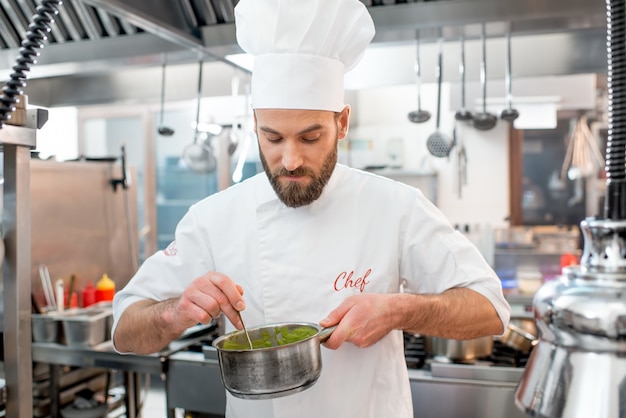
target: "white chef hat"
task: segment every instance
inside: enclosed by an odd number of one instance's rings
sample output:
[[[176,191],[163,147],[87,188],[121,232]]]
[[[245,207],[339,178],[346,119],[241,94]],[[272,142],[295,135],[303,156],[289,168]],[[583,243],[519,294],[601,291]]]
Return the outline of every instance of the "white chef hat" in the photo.
[[[364,4],[357,0],[240,0],[235,8],[235,14],[237,41],[243,50],[255,56],[251,90],[253,108],[303,109],[341,111],[344,106],[344,91],[343,82],[344,74],[359,62],[375,33],[374,24]]]

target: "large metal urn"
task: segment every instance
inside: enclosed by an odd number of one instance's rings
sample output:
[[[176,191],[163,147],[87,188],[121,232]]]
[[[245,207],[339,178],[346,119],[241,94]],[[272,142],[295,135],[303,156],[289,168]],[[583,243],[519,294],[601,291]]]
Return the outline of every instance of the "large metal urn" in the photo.
[[[580,265],[565,269],[563,276],[542,286],[534,297],[533,308],[540,341],[534,348],[516,392],[516,405],[534,417],[567,418],[626,418],[626,58],[626,3],[622,0],[607,0],[609,119],[609,132],[606,161],[607,187],[604,218],[588,218],[581,222],[584,240],[584,247]]]

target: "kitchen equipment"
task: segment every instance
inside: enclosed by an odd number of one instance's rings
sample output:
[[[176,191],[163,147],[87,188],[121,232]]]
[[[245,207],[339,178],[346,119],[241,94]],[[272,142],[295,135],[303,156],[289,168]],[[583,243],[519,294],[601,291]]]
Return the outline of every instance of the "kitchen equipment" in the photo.
[[[417,91],[418,109],[409,113],[408,118],[411,122],[416,123],[423,123],[429,120],[431,116],[430,112],[426,111],[421,108],[421,86],[420,63],[420,44],[419,29],[416,32],[416,57],[415,68]]]
[[[57,311],[55,310],[57,309],[55,295],[50,276],[49,271],[46,265],[41,264],[39,267],[39,272],[45,299],[46,299],[46,305],[49,310]]]
[[[112,316],[112,310],[103,308],[86,308],[84,309],[72,309],[56,315],[56,319],[62,323],[63,334],[66,340],[66,344],[72,346],[93,346],[106,340],[108,318]]]
[[[473,125],[476,129],[485,131],[494,128],[497,122],[497,117],[487,111],[487,75],[486,52],[486,43],[485,24],[483,23],[481,27],[482,61],[481,59],[480,76],[482,91],[482,111],[474,115],[473,121]]]
[[[250,119],[249,111],[250,107],[250,86],[248,83],[245,88],[245,121],[242,128],[239,133],[243,136],[243,142],[232,176],[232,182],[237,183],[243,179],[243,169],[247,156],[250,143],[253,141],[252,135],[253,135],[247,124]]]
[[[461,109],[455,113],[455,119],[458,121],[470,121],[473,117],[472,113],[466,109],[466,105],[465,82],[466,81],[465,74],[465,43],[464,30],[462,27],[460,41],[461,55],[459,69],[461,81]]]
[[[521,351],[521,352],[526,353],[530,352],[533,347],[536,343],[536,337],[523,329],[511,323],[509,323],[507,328],[504,334],[500,337],[500,341],[506,345]]]
[[[604,158],[598,145],[598,141],[589,128],[587,115],[583,114],[577,121],[572,121],[570,126],[575,125],[571,130],[569,135],[565,158],[562,166],[560,178],[564,180],[568,178],[573,181],[580,178],[596,176],[604,164]]]
[[[438,84],[437,104],[436,123],[436,131],[429,136],[426,143],[428,151],[435,157],[448,157],[455,144],[445,134],[440,131],[441,103],[442,81],[443,59],[443,39],[439,38],[439,48],[437,70],[436,68]]]
[[[449,339],[431,336],[425,336],[426,350],[431,356],[435,357],[439,356],[454,361],[469,361],[488,356],[493,352],[493,336],[488,336],[464,340]]]
[[[506,99],[507,97],[507,108],[502,111],[500,116],[504,121],[512,122],[519,117],[519,112],[515,109],[512,108],[512,82],[511,55],[511,34],[509,29],[506,34],[507,53],[505,81],[507,92]]]
[[[199,61],[199,67],[197,89],[197,101],[194,137],[193,142],[184,148],[182,157],[184,162],[192,171],[200,173],[207,173],[215,171],[217,167],[217,161],[211,146],[205,139],[199,141],[199,131],[200,107],[202,91],[202,77],[203,61]],[[207,135],[205,132],[203,135]]]
[[[159,122],[158,133],[163,136],[171,136],[174,134],[174,130],[172,128],[168,127],[163,124],[164,112],[164,106],[165,86],[166,64],[166,58],[164,58],[162,65],[161,89],[160,112],[160,117]]]
[[[224,344],[230,340],[246,345],[243,331],[235,331],[217,338],[212,344],[217,350],[223,384],[233,396],[245,399],[268,399],[285,396],[305,390],[316,382],[321,372],[321,359],[320,344],[324,342],[329,338],[335,327],[321,329],[317,324],[303,322],[301,323],[279,323],[265,325],[247,329],[252,342],[263,338],[265,333],[271,340],[277,338],[284,328],[289,332],[301,327],[309,327],[315,331],[315,335],[289,344],[271,347],[240,350],[228,350],[223,348]]]
[[[247,329],[247,328],[243,319],[240,311],[237,311],[237,312],[239,319],[240,320],[248,343],[251,350],[253,349],[253,345],[248,332]]]
[[[608,99],[608,130],[606,166],[607,189],[603,217],[588,217],[580,223],[584,238],[583,254],[579,266],[564,267],[561,276],[544,284],[534,296],[533,311],[540,339],[532,352],[516,391],[516,404],[529,415],[554,418],[577,417],[612,418],[624,416],[624,383],[626,379],[626,353],[624,321],[626,313],[626,177],[624,170],[626,159],[626,132],[624,128],[626,113],[626,8],[622,0],[606,0],[608,66],[607,89],[610,93]]]
[[[457,126],[455,125],[453,136],[453,140],[457,145],[457,185],[458,199],[462,198],[462,190],[463,186],[467,185],[467,156],[465,147],[463,139],[458,139],[462,134],[457,134]]]
[[[54,312],[39,314],[31,314],[32,337],[34,342],[53,343],[58,343],[61,341],[62,331],[61,324],[57,319]]]

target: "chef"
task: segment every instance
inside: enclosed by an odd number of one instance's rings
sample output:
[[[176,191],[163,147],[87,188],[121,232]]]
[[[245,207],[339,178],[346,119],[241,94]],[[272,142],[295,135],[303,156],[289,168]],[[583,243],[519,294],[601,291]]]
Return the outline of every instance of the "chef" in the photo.
[[[323,371],[317,383],[302,392],[274,399],[246,400],[227,395],[227,418],[268,418],[319,417],[350,418],[413,417],[412,401],[403,350],[403,331],[459,339],[502,334],[509,320],[510,309],[502,294],[500,281],[479,252],[463,235],[453,229],[442,213],[415,188],[337,163],[337,143],[347,137],[351,108],[344,103],[343,74],[357,64],[374,35],[374,24],[364,5],[359,0],[240,0],[235,8],[237,36],[240,46],[255,57],[252,79],[252,99],[259,150],[265,172],[193,204],[177,226],[175,241],[146,260],[131,281],[114,299],[114,346],[119,353],[148,353],[158,351],[190,327],[224,314],[227,331],[242,328],[236,312],[240,312],[248,327],[278,322],[315,322],[324,327],[338,325],[322,350]],[[203,397],[201,388],[190,388]]]

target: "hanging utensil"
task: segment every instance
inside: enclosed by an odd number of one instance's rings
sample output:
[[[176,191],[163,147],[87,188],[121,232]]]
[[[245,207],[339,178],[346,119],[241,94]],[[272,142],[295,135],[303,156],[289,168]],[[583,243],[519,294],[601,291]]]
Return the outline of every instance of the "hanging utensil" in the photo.
[[[459,68],[460,75],[461,81],[461,109],[455,113],[455,119],[458,121],[467,121],[472,120],[473,116],[471,112],[467,110],[466,105],[465,82],[465,45],[464,30],[462,27],[461,32],[460,44],[461,50],[461,56]]]
[[[240,142],[240,135],[241,127],[240,123],[236,120],[234,120],[228,134],[229,135],[228,148],[228,153],[231,157],[235,152]],[[240,79],[238,75],[234,75],[231,81],[231,95],[233,99],[233,103],[235,101],[239,91]]]
[[[467,186],[467,158],[465,146],[462,137],[462,133],[458,136],[462,139],[456,139],[457,144],[457,186],[458,198],[461,199],[463,186]],[[454,134],[455,138],[457,137],[457,127],[455,126]]]
[[[436,71],[438,86],[437,101],[436,124],[436,131],[429,136],[426,144],[429,151],[433,156],[441,158],[444,157],[448,157],[452,148],[454,147],[454,143],[445,134],[440,131],[441,101],[442,83],[443,57],[443,39],[440,38],[438,42],[439,46],[438,61]]]
[[[416,32],[416,52],[415,71],[416,77],[417,93],[418,109],[409,113],[408,118],[411,122],[416,123],[423,123],[429,120],[431,116],[430,112],[421,109],[421,86],[420,63],[420,48],[419,29]]]
[[[164,125],[163,121],[164,117],[164,109],[165,87],[165,80],[167,60],[165,55],[163,60],[162,67],[161,88],[160,111],[160,118],[159,122],[158,133],[163,136],[171,136],[175,133],[173,129]]]
[[[516,109],[512,108],[512,91],[511,48],[511,34],[509,29],[506,34],[507,53],[506,66],[505,82],[507,91],[506,95],[507,101],[507,108],[502,111],[500,116],[504,121],[512,122],[519,117],[519,113]]]
[[[244,134],[243,142],[237,162],[232,176],[232,180],[234,183],[238,183],[242,180],[243,176],[243,168],[245,164],[248,151],[249,145],[252,140],[251,136],[253,135],[248,126],[247,125],[250,118],[249,110],[250,108],[250,85],[248,84],[245,89],[246,93],[245,98],[245,119],[243,127],[243,136]]]
[[[483,99],[482,108],[482,112],[475,114],[473,120],[473,125],[476,129],[485,131],[494,128],[497,122],[497,117],[487,111],[486,105],[487,95],[487,83],[486,81],[487,77],[486,54],[486,44],[485,25],[483,22],[481,31],[482,53],[482,58],[480,72],[480,78],[481,82]]]
[[[196,115],[194,137],[193,142],[183,149],[183,161],[192,171],[200,173],[208,173],[216,170],[217,162],[213,150],[207,140],[198,141],[199,133],[200,106],[202,94],[202,77],[203,61],[199,61],[199,73],[198,78]],[[206,132],[201,134],[208,135]]]

